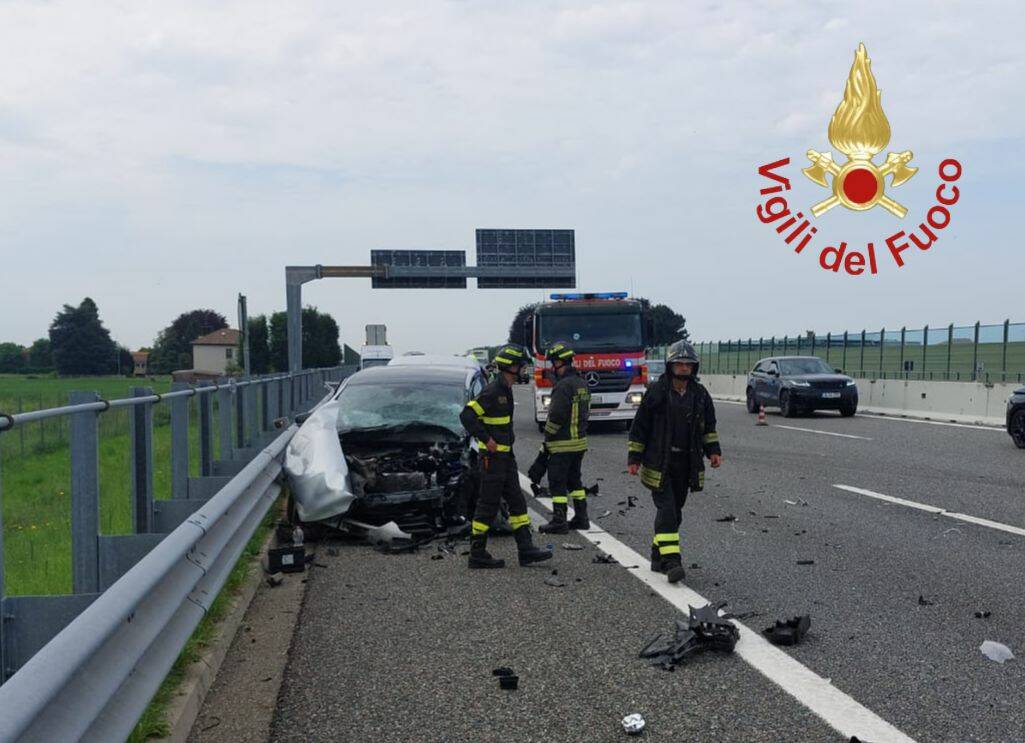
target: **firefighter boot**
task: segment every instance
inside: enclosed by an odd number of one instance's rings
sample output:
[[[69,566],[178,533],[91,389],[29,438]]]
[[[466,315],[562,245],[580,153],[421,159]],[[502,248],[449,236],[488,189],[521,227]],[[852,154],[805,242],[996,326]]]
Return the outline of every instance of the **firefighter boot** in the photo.
[[[573,518],[568,523],[568,529],[575,530],[586,530],[590,528],[587,510],[587,503],[586,498],[574,498],[573,502],[574,510]]]
[[[542,533],[557,534],[566,534],[569,530],[569,526],[566,518],[568,507],[566,503],[555,503],[553,506],[553,514],[551,520],[547,523],[540,526],[538,530]]]
[[[665,572],[669,583],[677,583],[685,579],[685,571],[682,565],[682,560],[680,554],[670,554],[662,558]]]
[[[553,554],[550,550],[537,548],[533,543],[529,526],[524,526],[514,530],[514,535],[518,549],[519,564],[523,566],[552,559]]]
[[[487,544],[487,534],[477,534],[470,537],[470,552],[468,560],[468,567],[471,569],[484,569],[503,568],[505,564],[504,560],[492,557],[488,552],[486,548]]]
[[[664,572],[663,562],[657,545],[652,545],[651,550],[651,566],[650,568],[652,572],[660,573]]]

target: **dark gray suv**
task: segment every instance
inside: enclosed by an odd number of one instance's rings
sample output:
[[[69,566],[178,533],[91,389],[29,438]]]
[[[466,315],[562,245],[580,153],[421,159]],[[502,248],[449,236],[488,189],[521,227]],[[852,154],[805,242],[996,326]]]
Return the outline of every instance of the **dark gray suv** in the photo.
[[[1025,450],[1025,387],[1016,389],[1008,401],[1007,410],[1007,430],[1017,447]]]
[[[817,357],[786,356],[766,358],[758,362],[748,376],[746,395],[748,412],[757,413],[761,405],[779,407],[783,416],[790,417],[800,412],[811,412],[821,409],[839,410],[842,416],[849,417],[856,413],[858,401],[858,390],[854,380]]]

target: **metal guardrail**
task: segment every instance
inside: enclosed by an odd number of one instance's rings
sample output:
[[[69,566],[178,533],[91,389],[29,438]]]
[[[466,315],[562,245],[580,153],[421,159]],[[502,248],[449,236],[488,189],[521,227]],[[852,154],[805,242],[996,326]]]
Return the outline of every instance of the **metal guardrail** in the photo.
[[[15,415],[0,414],[0,436],[24,422],[65,415],[70,417],[72,585],[71,595],[5,596],[3,589],[3,530],[0,522],[0,681],[7,679],[0,688],[0,740],[117,740],[127,736],[213,599],[277,493],[283,451],[297,428],[279,432],[273,428],[274,419],[305,411],[318,402],[324,383],[340,380],[355,369],[339,367],[198,386],[175,384],[171,393],[158,395],[145,388],[134,388],[132,398],[105,402],[92,393],[72,393],[70,406]],[[106,535],[99,533],[99,452],[98,417],[110,408],[130,407],[132,535]],[[171,499],[153,499],[153,406],[165,402],[171,406]],[[198,398],[200,477],[189,476],[189,401]],[[220,459],[213,460],[213,399],[216,395]]]

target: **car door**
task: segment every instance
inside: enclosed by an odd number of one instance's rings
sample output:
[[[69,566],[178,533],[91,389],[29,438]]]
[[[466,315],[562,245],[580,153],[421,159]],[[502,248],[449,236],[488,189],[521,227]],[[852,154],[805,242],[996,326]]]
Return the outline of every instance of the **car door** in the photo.
[[[767,362],[763,361],[757,362],[750,375],[750,384],[755,400],[760,400],[763,393],[765,373]]]
[[[768,367],[763,388],[764,392],[762,399],[767,402],[778,403],[780,388],[781,390],[780,370],[778,362],[774,359],[769,361]]]

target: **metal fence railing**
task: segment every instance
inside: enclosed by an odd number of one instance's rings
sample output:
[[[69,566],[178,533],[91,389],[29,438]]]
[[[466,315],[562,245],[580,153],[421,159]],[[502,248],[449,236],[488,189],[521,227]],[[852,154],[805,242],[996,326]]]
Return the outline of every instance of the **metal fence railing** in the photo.
[[[701,373],[706,374],[747,374],[760,359],[770,356],[789,355],[817,356],[855,378],[996,382],[1025,382],[1025,324],[1006,321],[1002,324],[959,326],[889,329],[818,333],[811,331],[798,335],[711,341],[694,343],[701,357]],[[665,349],[652,349],[652,357],[659,357]]]
[[[38,724],[48,740],[80,739],[70,732],[129,731],[184,644],[269,505],[282,449],[296,429],[280,432],[274,422],[308,409],[325,395],[324,383],[339,381],[355,369],[338,367],[262,377],[222,380],[195,386],[178,383],[161,396],[146,388],[133,388],[131,398],[105,401],[92,392],[73,392],[66,406],[14,414],[0,411],[0,448],[22,424],[66,417],[70,479],[66,528],[70,533],[70,593],[59,595],[8,595],[5,591],[3,514],[7,509],[0,490],[0,669],[0,737]],[[127,410],[129,422],[127,472],[114,474],[130,480],[131,534],[104,534],[100,522],[100,419],[114,410]],[[171,444],[164,450],[169,460],[170,498],[154,497],[154,410],[167,405]],[[18,465],[30,462],[1,458],[4,477],[17,474]],[[45,648],[45,660],[27,666]],[[188,420],[195,408],[199,426]],[[198,462],[189,462],[192,450],[198,453]]]

